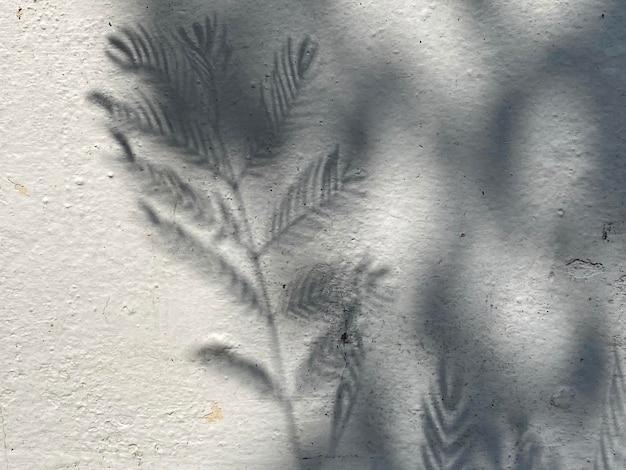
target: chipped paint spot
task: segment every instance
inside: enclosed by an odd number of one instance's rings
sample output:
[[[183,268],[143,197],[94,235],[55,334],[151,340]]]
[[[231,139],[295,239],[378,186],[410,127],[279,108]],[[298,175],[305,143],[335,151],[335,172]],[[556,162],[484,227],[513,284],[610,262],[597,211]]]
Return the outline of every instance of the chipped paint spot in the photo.
[[[221,408],[219,407],[218,403],[213,403],[211,407],[211,412],[203,416],[203,418],[210,422],[218,421],[219,420],[223,419],[223,416]]]
[[[16,17],[17,15],[18,19],[22,19],[21,18],[23,14],[23,9],[20,7],[19,7],[16,13]]]
[[[27,195],[27,189],[22,185],[11,180],[7,178],[9,182],[13,184],[15,188],[20,194]]]
[[[567,273],[573,278],[577,280],[585,280],[598,275],[604,271],[604,267],[602,263],[592,261],[588,259],[577,259],[579,258],[570,260],[566,263]]]

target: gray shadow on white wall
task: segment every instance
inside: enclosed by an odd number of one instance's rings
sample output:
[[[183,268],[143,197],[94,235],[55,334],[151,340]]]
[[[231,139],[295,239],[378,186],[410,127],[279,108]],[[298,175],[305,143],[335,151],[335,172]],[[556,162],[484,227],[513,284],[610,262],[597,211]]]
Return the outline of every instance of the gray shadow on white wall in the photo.
[[[172,33],[153,33],[141,26],[121,29],[119,34],[111,35],[106,53],[121,71],[138,80],[139,86],[129,93],[94,91],[89,98],[110,116],[110,133],[120,146],[129,172],[141,183],[140,208],[162,237],[163,246],[176,252],[179,258],[227,286],[233,300],[265,320],[272,351],[268,365],[259,357],[242,356],[226,344],[207,344],[198,349],[194,358],[207,367],[222,367],[262,395],[274,399],[283,411],[299,468],[319,468],[326,459],[334,459],[362,389],[364,350],[358,319],[365,304],[389,301],[376,291],[387,272],[364,255],[349,261],[335,253],[336,263],[304,257],[299,271],[276,292],[277,279],[265,266],[282,263],[275,253],[283,247],[315,246],[315,238],[339,205],[345,207],[364,197],[368,185],[361,168],[366,162],[354,149],[321,149],[287,185],[277,189],[281,195],[258,194],[259,182],[279,174],[285,136],[306,126],[306,112],[293,119],[319,49],[307,35],[298,41],[288,38],[274,56],[272,71],[255,86],[256,99],[241,90],[245,67],[236,61],[236,53],[228,40],[228,29],[214,16]],[[332,410],[328,437],[307,450],[303,448],[293,401],[321,387],[328,387]],[[287,389],[289,381],[280,327],[289,317],[323,325],[301,365],[295,372],[296,392]],[[150,152],[133,143],[149,141],[154,145]],[[265,214],[268,224],[254,222]],[[265,200],[271,200],[271,212],[267,213]],[[289,269],[288,264],[273,269]]]
[[[300,100],[319,52],[311,38],[286,39],[276,54],[271,72],[252,88],[245,64],[237,62],[221,24],[214,17],[166,37],[139,28],[125,30],[110,42],[112,57],[125,71],[145,76],[142,94],[122,103],[115,94],[94,93],[92,98],[112,115],[112,133],[123,149],[131,172],[146,184],[141,203],[147,216],[180,251],[181,259],[227,282],[234,299],[265,316],[277,353],[270,371],[253,358],[236,356],[226,345],[212,344],[201,347],[196,356],[207,365],[220,362],[264,393],[277,398],[286,413],[301,468],[319,468],[336,450],[366,382],[362,335],[355,320],[364,300],[376,297],[376,281],[386,272],[365,258],[353,260],[346,265],[304,260],[307,267],[289,280],[289,292],[273,292],[260,264],[261,257],[280,263],[273,250],[277,246],[314,238],[325,217],[332,215],[336,198],[361,199],[368,183],[360,177],[370,130],[382,103],[368,94],[373,81],[401,76],[407,71],[372,62],[369,76],[359,78],[362,88],[353,89],[355,108],[346,110],[343,127],[349,130],[342,144],[319,150],[297,178],[284,185],[283,197],[271,210],[266,233],[252,221],[267,212],[250,209],[257,187],[245,188],[245,181],[262,179],[267,173],[279,173],[285,135],[304,128],[312,114]],[[501,359],[471,337],[471,332],[489,330],[489,324],[475,325],[469,332],[454,308],[442,309],[461,281],[467,259],[459,245],[443,241],[441,251],[455,261],[460,278],[448,279],[433,265],[428,293],[415,301],[417,335],[435,344],[437,373],[429,395],[423,398],[423,444],[414,451],[422,456],[423,468],[508,468],[502,436],[509,431],[518,436],[513,461],[516,469],[557,468],[559,464],[545,456],[542,441],[531,431],[532,418],[520,404],[529,400],[515,393],[503,398],[497,391],[511,379],[500,372]],[[526,210],[517,203],[515,161],[508,157],[516,117],[534,91],[535,79],[555,73],[569,74],[584,84],[594,83],[588,94],[604,112],[597,114],[601,136],[595,175],[611,189],[611,196],[626,201],[623,176],[616,150],[626,147],[620,130],[624,114],[619,91],[625,87],[620,75],[609,77],[590,65],[582,44],[600,45],[617,42],[626,26],[623,9],[617,4],[603,13],[604,31],[592,36],[565,38],[543,55],[543,64],[520,85],[510,85],[494,91],[494,103],[479,151],[454,142],[463,142],[463,121],[441,129],[437,151],[449,165],[451,185],[456,175],[470,171],[475,178],[491,181],[486,197],[506,201],[494,217],[505,233]],[[326,381],[334,381],[334,412],[327,442],[305,452],[299,441],[293,402],[281,381],[286,380],[278,331],[281,315],[325,321],[327,328],[316,341],[298,373],[302,389]],[[607,319],[601,314],[584,323],[571,342],[579,346],[569,374],[578,389],[601,407],[611,365],[606,345]],[[506,28],[491,1],[471,3],[483,35]],[[619,468],[619,463],[610,464],[612,449],[621,444],[613,431],[604,431],[596,468]],[[156,137],[167,151],[165,155],[137,155],[131,141],[138,135]],[[567,263],[567,225],[554,230],[558,255]],[[194,187],[188,183],[191,171],[212,176],[212,189]],[[373,427],[373,454],[388,454],[384,440]],[[608,410],[621,389],[614,379],[607,393]],[[293,8],[314,11],[326,2],[311,2]],[[393,455],[386,455],[385,467],[403,468]],[[389,104],[398,114],[411,113],[400,101]],[[402,80],[387,80],[387,85],[402,94]],[[289,300],[284,313],[275,306],[281,296]],[[362,429],[369,421],[366,414],[353,417]],[[238,18],[232,26],[251,24],[256,18]],[[176,207],[177,218],[170,217],[164,207]],[[243,152],[228,151],[236,141]],[[479,365],[482,360],[494,365],[487,370]],[[406,114],[407,122],[415,122],[416,116]],[[466,220],[469,233],[474,222]],[[460,208],[466,201],[453,201]]]
[[[600,136],[591,156],[593,169],[591,177],[597,191],[583,202],[602,212],[607,199],[613,208],[623,206],[625,170],[615,151],[626,147],[623,134],[615,129],[624,124],[623,74],[605,74],[598,65],[606,60],[602,50],[614,48],[622,41],[626,20],[624,6],[609,2],[609,8],[597,10],[597,23],[603,25],[594,33],[559,39],[542,53],[538,67],[528,67],[527,76],[494,90],[493,106],[483,113],[490,118],[481,133],[486,136],[477,150],[465,132],[467,124],[459,120],[441,130],[439,150],[448,163],[451,177],[463,175],[488,185],[482,197],[494,200],[493,220],[464,218],[462,222],[470,239],[466,244],[451,242],[443,246],[441,252],[458,267],[456,273],[462,273],[469,264],[467,254],[472,235],[480,230],[479,224],[495,222],[506,234],[519,223],[520,218],[534,216],[530,209],[520,204],[520,194],[513,189],[521,186],[514,156],[515,123],[542,81],[563,77],[573,80],[593,105],[589,111],[589,125],[597,127]],[[442,396],[441,410],[427,413],[424,425],[428,443],[433,449],[429,455],[440,455],[425,462],[426,468],[447,468],[458,460],[465,463],[458,467],[483,468],[471,459],[489,454],[490,468],[508,468],[499,438],[516,428],[528,430],[533,417],[525,414],[527,407],[518,405],[531,399],[512,387],[505,387],[506,396],[502,395],[502,386],[511,382],[508,366],[489,349],[489,323],[480,315],[471,315],[473,325],[464,324],[467,308],[453,302],[461,285],[461,275],[449,277],[434,264],[431,271],[432,282],[425,297],[415,298],[416,311],[421,312],[416,322],[416,332],[427,335],[441,356],[448,357],[457,369],[464,369],[465,387],[457,385],[457,402],[446,398],[445,373],[440,375],[432,396]],[[591,407],[568,408],[568,423],[579,422],[592,429],[596,429],[595,418],[604,412],[604,422],[598,425],[603,436],[617,410],[622,408],[615,403],[624,392],[613,368],[619,368],[619,356],[611,360],[611,345],[616,352],[622,347],[607,340],[613,334],[620,336],[623,332],[611,331],[609,312],[601,306],[592,311],[585,305],[579,305],[571,315],[579,327],[568,341],[573,345],[569,370],[565,371],[563,381],[573,387],[562,392],[566,396],[574,389]],[[479,35],[492,43],[500,43],[498,35],[507,29],[495,2],[477,1],[463,4],[462,12],[471,14],[481,27]],[[565,217],[557,220],[554,234],[555,258],[562,260],[561,270],[581,254],[576,251],[580,228]],[[556,457],[551,460],[543,451],[545,444],[534,434],[530,442],[520,437],[520,454],[515,453],[514,468],[563,468]],[[621,468],[623,451],[626,447],[626,435],[612,427],[609,447],[604,436],[597,446],[595,468]],[[449,421],[471,414],[478,419],[483,430],[472,433],[483,444],[463,440],[463,426],[450,426],[445,413],[450,413]],[[597,230],[597,241],[607,240],[600,224]],[[464,201],[456,199],[456,213],[462,213]],[[570,406],[559,402],[562,397],[553,397],[554,406]],[[502,57],[515,57],[508,52],[503,45]],[[609,216],[623,219],[623,210]],[[577,429],[572,425],[563,431],[573,433]],[[586,265],[598,265],[595,260],[585,260]],[[622,70],[625,62],[616,60]],[[446,401],[452,403],[451,409],[446,408]],[[512,233],[511,245],[517,241]],[[440,403],[433,398],[432,407]]]

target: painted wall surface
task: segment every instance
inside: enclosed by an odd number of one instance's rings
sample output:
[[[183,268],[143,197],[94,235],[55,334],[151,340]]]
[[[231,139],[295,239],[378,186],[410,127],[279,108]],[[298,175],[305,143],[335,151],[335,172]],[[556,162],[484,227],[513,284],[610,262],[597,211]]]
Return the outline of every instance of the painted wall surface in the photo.
[[[626,467],[624,305],[626,301],[626,177],[624,128],[626,107],[626,8],[617,0],[538,1],[479,0],[409,1],[97,1],[14,0],[3,3],[0,18],[0,293],[0,468],[13,469],[571,469],[622,469]]]

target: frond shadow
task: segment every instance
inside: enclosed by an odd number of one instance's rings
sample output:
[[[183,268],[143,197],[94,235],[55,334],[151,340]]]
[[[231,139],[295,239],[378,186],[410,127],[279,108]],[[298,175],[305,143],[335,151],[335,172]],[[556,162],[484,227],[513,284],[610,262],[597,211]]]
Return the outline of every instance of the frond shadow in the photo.
[[[149,195],[157,195],[162,201],[165,206],[173,207],[189,214],[193,220],[206,227],[210,227],[216,223],[215,209],[208,198],[204,197],[193,187],[182,179],[176,171],[170,166],[137,159],[125,134],[117,131],[112,131],[112,136],[121,146],[125,154],[126,161],[134,169],[136,174],[143,184],[145,193]]]
[[[617,344],[614,348],[613,368],[609,387],[607,391],[604,406],[604,413],[597,451],[595,456],[594,469],[599,470],[606,470],[622,468],[626,465],[626,411],[625,407],[626,391],[626,383],[623,372]]]
[[[516,470],[547,470],[560,468],[556,460],[546,458],[545,453],[545,449],[541,440],[536,434],[531,431],[527,417],[525,415],[520,419],[518,418],[516,423],[512,423],[516,429],[515,444],[513,451],[514,460],[512,468]]]
[[[278,152],[288,119],[300,95],[306,79],[317,54],[318,46],[306,35],[297,47],[297,52],[293,52],[293,40],[289,37],[280,52],[274,54],[274,65],[267,86],[261,84],[260,100],[256,115],[261,123],[258,127],[252,141],[248,163],[252,166],[259,165],[274,157]]]
[[[383,268],[375,269],[370,261],[366,259],[351,269],[341,269],[337,266],[318,264],[302,274],[290,296],[288,314],[311,320],[321,320],[325,326],[324,331],[313,343],[307,358],[302,362],[296,374],[296,383],[299,392],[308,394],[315,390],[327,390],[334,387],[334,409],[328,448],[330,456],[334,454],[352,414],[361,390],[364,371],[365,352],[358,318],[363,315],[364,303],[370,308],[387,300],[376,291],[380,282],[387,274],[387,270]]]
[[[465,394],[465,385],[461,370],[450,367],[447,360],[443,356],[439,362],[436,388],[431,391],[430,400],[424,400],[423,430],[425,437],[425,442],[422,446],[422,462],[426,470],[460,469],[465,467],[469,464],[477,428],[473,418],[468,400]]]
[[[264,395],[275,395],[275,399],[280,399],[280,389],[264,366],[238,354],[226,345],[216,344],[201,347],[195,354],[196,359],[200,360],[204,365],[222,367],[228,369],[228,373],[237,375],[242,382],[252,389]]]
[[[219,277],[235,299],[265,319],[273,355],[267,363],[240,355],[227,346],[213,343],[199,348],[193,356],[207,366],[228,369],[250,387],[276,400],[284,411],[296,455],[302,456],[293,404],[294,396],[288,389],[278,325],[290,315],[314,322],[320,320],[324,325],[307,357],[295,372],[299,391],[309,393],[312,386],[332,381],[333,415],[327,451],[333,455],[350,421],[361,387],[364,356],[363,339],[357,320],[365,303],[385,300],[376,294],[376,286],[387,270],[374,268],[368,259],[348,269],[345,265],[314,266],[300,281],[287,302],[287,311],[279,312],[268,288],[269,274],[262,263],[269,263],[269,247],[291,235],[295,227],[302,228],[307,218],[331,216],[339,195],[362,195],[351,186],[364,177],[354,164],[354,154],[341,155],[339,144],[319,158],[312,158],[301,175],[285,185],[267,227],[256,227],[251,216],[260,209],[251,180],[271,170],[266,163],[279,154],[298,105],[318,53],[318,46],[307,34],[298,43],[289,37],[274,57],[272,73],[260,88],[259,101],[241,110],[258,121],[244,144],[232,145],[233,136],[248,132],[245,122],[239,129],[223,116],[231,111],[224,97],[232,92],[231,81],[235,52],[228,39],[227,28],[214,17],[193,24],[190,29],[178,28],[175,33],[152,33],[140,26],[109,37],[106,54],[120,69],[138,79],[140,86],[124,96],[97,90],[88,98],[108,114],[110,133],[121,148],[130,174],[141,184],[140,208],[171,252],[206,273]],[[166,151],[146,152],[133,142],[146,137]]]
[[[263,253],[282,238],[293,228],[306,218],[316,216],[323,217],[325,212],[333,208],[332,203],[341,195],[348,195],[364,196],[353,184],[363,180],[363,176],[354,169],[351,164],[351,159],[341,159],[338,145],[332,153],[321,157],[309,164],[296,181],[289,186],[283,198],[273,213],[271,227],[269,231],[269,238],[262,249]]]
[[[213,243],[194,234],[179,223],[162,217],[153,207],[143,202],[140,206],[150,221],[158,230],[165,244],[174,248],[178,257],[195,266],[203,272],[210,275],[218,275],[225,283],[234,300],[243,303],[253,310],[258,310],[260,302],[258,290],[250,276],[241,271],[237,264],[226,257],[223,253],[212,247]]]

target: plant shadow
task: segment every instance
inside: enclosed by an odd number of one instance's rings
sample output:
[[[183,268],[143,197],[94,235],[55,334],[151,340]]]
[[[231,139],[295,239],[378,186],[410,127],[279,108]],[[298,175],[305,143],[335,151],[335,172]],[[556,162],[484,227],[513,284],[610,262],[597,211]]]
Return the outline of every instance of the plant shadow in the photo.
[[[259,82],[257,99],[240,90],[246,67],[234,65],[236,54],[228,39],[228,29],[214,16],[172,33],[153,33],[141,26],[126,28],[108,38],[107,57],[139,85],[126,93],[94,91],[89,99],[108,114],[110,134],[120,147],[130,175],[141,184],[139,205],[147,220],[160,235],[163,245],[202,273],[220,280],[234,300],[264,320],[271,347],[270,358],[244,356],[228,344],[211,343],[200,346],[192,356],[206,367],[225,369],[257,392],[276,401],[284,413],[294,453],[301,468],[316,468],[316,459],[334,457],[352,417],[362,387],[365,353],[359,322],[365,311],[390,299],[377,291],[388,273],[363,254],[350,261],[335,261],[337,253],[317,259],[331,258],[326,262],[312,262],[305,256],[288,289],[271,289],[276,283],[268,266],[280,264],[274,254],[284,246],[307,246],[313,258],[320,245],[314,238],[339,209],[350,215],[350,207],[365,197],[368,183],[362,172],[363,157],[339,144],[312,157],[289,183],[283,185],[270,196],[258,194],[259,182],[276,173],[277,161],[286,159],[285,137],[306,130],[301,114],[294,120],[318,53],[318,45],[307,36],[296,42],[289,37],[274,55],[271,73]],[[308,451],[303,444],[295,404],[322,387],[328,391],[332,410],[326,443]],[[316,335],[300,364],[290,369],[281,330],[290,319],[312,325]],[[256,222],[267,211],[265,199],[273,206],[266,224]]]

